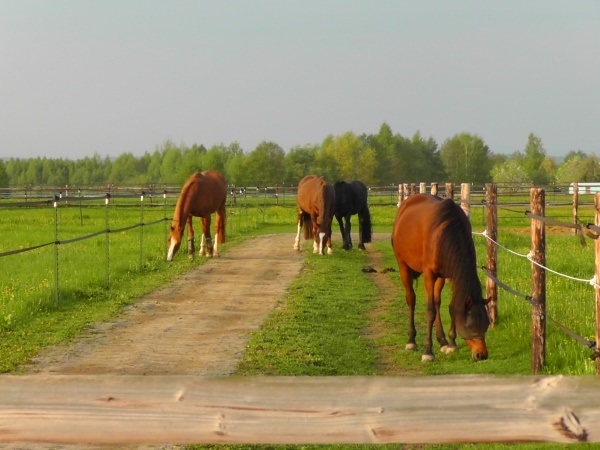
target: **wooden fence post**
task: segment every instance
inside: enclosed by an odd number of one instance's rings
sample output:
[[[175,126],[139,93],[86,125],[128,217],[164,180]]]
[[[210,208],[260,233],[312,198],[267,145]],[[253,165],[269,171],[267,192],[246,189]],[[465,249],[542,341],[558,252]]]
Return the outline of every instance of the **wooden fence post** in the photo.
[[[546,279],[545,269],[539,266],[545,266],[546,262],[545,253],[545,226],[544,222],[538,220],[532,219],[531,226],[532,248],[531,247],[532,269],[532,300],[535,306],[532,306],[532,372],[534,375],[540,372],[544,364],[545,359],[546,337],[546,287],[545,283]],[[531,188],[530,193],[530,202],[531,212],[536,215],[541,216],[545,216],[545,190],[542,188]]]
[[[573,186],[573,223],[577,225],[578,219],[578,190],[579,192],[578,183],[574,181]],[[572,233],[577,234],[578,229],[574,228]]]
[[[595,351],[598,352],[600,340],[600,238],[594,241],[595,245],[595,296],[596,330],[596,347]],[[600,193],[596,193],[594,198],[595,202],[595,225],[600,227]],[[600,358],[596,358],[596,374],[600,376]]]
[[[431,183],[431,194],[434,195],[438,195],[438,183]]]
[[[398,184],[398,200],[397,207],[399,208],[401,205],[404,199],[404,197],[403,184],[399,183],[401,184]]]
[[[411,196],[416,194],[417,193],[416,190],[416,185],[415,183],[411,183],[410,186],[410,194]]]
[[[446,198],[454,199],[454,193],[453,184],[451,183],[446,183],[445,186],[446,194]]]
[[[486,205],[485,209],[486,215],[486,234],[489,239],[486,239],[486,265],[488,270],[495,276],[497,276],[497,247],[495,243],[497,240],[497,185],[489,182],[486,186]],[[488,313],[490,320],[490,326],[493,328],[498,317],[498,308],[497,304],[498,296],[498,290],[496,282],[487,276],[486,283],[486,295],[490,300],[488,304]]]
[[[405,200],[410,196],[409,185],[406,183],[404,183],[403,186],[403,199]]]
[[[421,182],[419,188],[419,193],[426,193],[427,189],[426,188],[426,184],[425,182]]]
[[[468,217],[470,217],[470,187],[471,187],[470,183],[462,183],[461,186],[461,207],[467,216]]]

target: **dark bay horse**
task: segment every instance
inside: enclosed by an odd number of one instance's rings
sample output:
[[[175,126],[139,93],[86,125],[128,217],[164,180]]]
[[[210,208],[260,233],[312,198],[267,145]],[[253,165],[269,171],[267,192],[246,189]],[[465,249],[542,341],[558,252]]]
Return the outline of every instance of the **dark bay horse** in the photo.
[[[338,222],[342,236],[344,250],[349,250],[352,248],[351,229],[351,216],[358,214],[359,238],[358,249],[365,250],[364,243],[371,243],[372,233],[372,229],[370,213],[368,205],[368,190],[365,184],[360,181],[356,180],[351,182],[339,181],[334,184],[335,196],[335,205],[334,214]]]
[[[335,202],[335,192],[333,186],[320,176],[314,175],[308,175],[301,180],[298,186],[297,196],[298,216],[297,222],[298,224],[294,247],[295,250],[300,251],[300,231],[304,225],[304,239],[309,239],[314,238],[313,253],[317,253],[323,256],[323,247],[327,245],[327,253],[332,255],[333,251],[331,241],[331,227],[333,219]]]
[[[199,255],[218,256],[218,243],[225,243],[226,215],[225,207],[226,203],[227,185],[222,175],[215,170],[208,170],[193,174],[186,182],[181,191],[174,214],[169,238],[167,242],[167,260],[171,261],[180,246],[186,223],[188,227],[188,254],[191,259],[195,251],[194,244],[194,232],[192,224],[192,217],[200,217],[202,226],[202,237]],[[211,215],[216,212],[215,240],[214,249],[210,233]]]
[[[415,278],[423,274],[427,305],[427,333],[424,346],[423,361],[433,360],[432,343],[432,328],[435,321],[436,335],[442,351],[448,353],[456,350],[456,330],[464,339],[471,351],[472,358],[476,361],[487,359],[488,353],[485,341],[485,334],[489,325],[486,303],[481,294],[482,287],[477,274],[476,257],[469,219],[458,205],[450,199],[443,199],[427,194],[418,194],[408,198],[400,207],[395,218],[392,236],[392,245],[406,292],[406,299],[410,312],[407,349],[416,349],[416,331],[414,323],[415,295],[413,284]],[[440,317],[441,292],[445,283],[445,279],[452,279],[452,297],[449,307],[451,322],[448,342],[445,336]]]

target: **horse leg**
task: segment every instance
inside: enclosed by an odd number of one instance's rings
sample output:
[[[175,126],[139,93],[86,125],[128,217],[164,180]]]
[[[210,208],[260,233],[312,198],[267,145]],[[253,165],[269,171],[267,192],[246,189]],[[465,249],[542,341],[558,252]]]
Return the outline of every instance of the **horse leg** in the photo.
[[[359,241],[358,247],[361,251],[366,249],[363,241],[363,224],[364,218],[363,213],[359,213],[358,216],[359,239]]]
[[[295,240],[294,246],[294,250],[299,251],[300,249],[300,235],[303,224],[303,215],[302,211],[299,211],[298,215],[297,224],[297,234]]]
[[[413,285],[413,275],[411,269],[403,262],[399,262],[400,272],[400,276],[405,289],[405,298],[409,311],[408,340],[405,348],[408,350],[417,350],[416,337],[416,332],[414,316],[416,296]]]
[[[212,257],[214,252],[213,242],[212,241],[210,229],[211,225],[211,216],[207,215],[202,221],[203,229],[203,235],[205,236],[206,246],[206,257]]]
[[[321,233],[319,226],[317,223],[317,216],[311,218],[311,220],[314,238],[313,245],[313,253],[316,254],[322,255],[322,247],[323,237],[324,233]]]
[[[338,222],[342,238],[343,245],[343,249],[346,250],[347,250],[346,241],[346,235],[342,216],[338,215],[335,215],[336,219]]]
[[[199,253],[199,256],[204,256],[206,253],[206,248],[205,229],[206,225],[205,224],[205,219],[201,218],[202,231],[201,236],[201,241]]]
[[[440,350],[445,353],[450,353],[456,351],[456,346],[449,344],[446,338],[441,319],[441,315],[440,311],[441,307],[441,293],[443,288],[445,284],[445,279],[442,277],[436,280],[434,288],[434,300],[436,308],[436,319],[435,323],[436,331],[436,335],[438,342],[440,346]]]
[[[226,214],[225,205],[222,205],[216,212],[215,240],[214,247],[214,256],[217,257],[219,256],[218,249],[218,243],[225,243],[226,225]]]
[[[345,229],[346,239],[345,244],[348,250],[352,249],[351,227],[351,214],[347,214],[344,219],[345,219]]]
[[[192,216],[190,215],[187,220],[188,234],[188,258],[192,259],[194,256],[195,251],[194,240],[194,232],[192,224]]]
[[[333,255],[332,240],[332,236],[331,228],[329,228],[329,231],[328,231],[325,239],[327,247],[327,254],[331,255],[332,253]]]
[[[422,355],[422,361],[433,361],[434,359],[432,344],[432,336],[433,326],[437,319],[437,310],[434,298],[434,294],[436,278],[431,272],[426,272],[423,274],[424,284],[427,299],[426,318],[426,335],[424,347],[424,351]]]

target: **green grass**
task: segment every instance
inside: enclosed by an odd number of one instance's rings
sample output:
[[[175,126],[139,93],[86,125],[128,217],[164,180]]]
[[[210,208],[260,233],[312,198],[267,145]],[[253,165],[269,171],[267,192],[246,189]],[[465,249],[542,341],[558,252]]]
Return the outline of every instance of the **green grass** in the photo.
[[[365,263],[365,255],[361,252],[345,252],[336,246],[334,255],[319,256],[309,253],[304,274],[292,285],[282,308],[278,308],[270,315],[261,332],[254,335],[249,341],[246,354],[239,366],[237,373],[244,375],[374,375],[375,354],[371,344],[361,332],[367,325],[366,313],[372,300],[377,294],[375,287],[366,278],[360,269]],[[311,245],[304,243],[304,252]]]
[[[366,338],[364,332],[378,297],[378,291],[369,275],[360,270],[366,263],[366,255],[358,251],[343,252],[340,247],[337,224],[334,224],[334,256],[313,256],[306,243],[307,260],[305,269],[260,330],[252,336],[238,372],[242,375],[378,375],[379,348],[386,347],[395,367],[402,367],[407,373],[423,375],[477,373],[504,375],[530,373],[531,307],[524,300],[499,289],[499,322],[486,336],[490,353],[489,361],[473,363],[463,342],[459,340],[460,351],[451,355],[437,353],[434,364],[421,364],[419,352],[406,352],[406,309],[403,290],[396,271],[387,274],[397,288],[397,294],[387,309],[378,313],[378,322],[386,332],[376,339]],[[137,229],[110,235],[110,289],[106,288],[105,235],[58,247],[62,291],[57,305],[54,296],[54,250],[52,246],[32,252],[0,259],[5,276],[0,285],[0,371],[11,371],[47,345],[69,341],[90,323],[109,319],[125,305],[134,302],[145,293],[185,272],[203,260],[188,261],[182,251],[170,265],[164,262],[165,227],[163,223],[144,228],[144,249],[140,259],[140,236]],[[584,337],[593,338],[595,329],[593,289],[589,285],[548,274],[547,313]],[[247,236],[266,233],[295,232],[295,207],[286,205],[263,208],[241,207],[228,209],[228,245],[235,245]],[[10,210],[3,212],[0,231],[11,238],[1,241],[0,251],[54,241],[54,209],[30,211]],[[594,374],[595,366],[589,359],[591,352],[548,322],[546,374]],[[584,279],[592,278],[594,267],[592,245],[584,249],[573,235],[548,233],[547,238],[547,264],[554,269]],[[59,210],[59,239],[66,239],[105,228],[106,212],[104,208],[68,208]],[[499,242],[514,251],[527,255],[530,245],[529,220],[520,213],[501,211]],[[525,294],[531,291],[531,262],[499,248],[499,278],[514,289]],[[396,207],[388,205],[372,207],[374,232],[390,233]],[[140,208],[116,208],[109,211],[110,228],[118,228],[140,221]],[[327,448],[370,449],[374,446],[203,446],[191,448],[237,449],[248,448]],[[383,252],[385,267],[397,268],[389,241],[370,245],[369,250]],[[416,316],[419,330],[418,341],[422,343],[425,314],[421,280],[416,290],[420,301]],[[562,445],[531,444],[509,445],[487,445],[487,449],[522,448],[567,448]],[[414,446],[389,445],[376,448],[471,449],[472,445]],[[484,237],[475,235],[479,266],[485,262]],[[160,208],[144,209],[144,220],[149,222],[165,215]],[[474,231],[482,231],[481,211],[473,211]],[[568,219],[570,207],[562,207],[552,213]],[[503,219],[510,221],[510,226],[503,228]],[[444,307],[444,319],[447,324],[447,311]],[[444,304],[448,304],[447,291]]]

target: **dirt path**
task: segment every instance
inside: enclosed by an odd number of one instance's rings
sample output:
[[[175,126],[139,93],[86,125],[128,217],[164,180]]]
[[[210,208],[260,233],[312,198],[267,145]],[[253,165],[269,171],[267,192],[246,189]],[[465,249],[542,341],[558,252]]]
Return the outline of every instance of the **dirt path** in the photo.
[[[113,322],[97,324],[71,345],[54,347],[38,357],[28,369],[30,373],[74,374],[199,375],[231,375],[243,353],[248,335],[260,326],[267,314],[272,310],[303,266],[304,254],[293,251],[293,235],[271,235],[254,238],[225,251],[220,257],[210,260],[169,284],[148,294],[135,304],[129,307]],[[180,252],[177,257],[186,257]]]
[[[293,234],[257,237],[225,251],[219,258],[212,259],[165,286],[150,293],[121,313],[113,322],[96,324],[75,342],[66,346],[51,347],[24,370],[29,373],[60,374],[87,374],[186,375],[223,376],[232,374],[244,352],[248,335],[261,325],[268,313],[276,307],[291,283],[300,273],[304,264],[304,252],[293,251]],[[377,268],[374,279],[382,293],[378,303],[380,308],[386,308],[396,292],[392,282],[382,272],[382,257],[380,253],[367,250],[369,264]],[[111,446],[78,446],[47,444],[0,444],[0,449],[70,450],[77,449],[109,450]],[[403,373],[390,360],[385,348],[381,356],[382,372],[389,374]],[[123,449],[177,449],[181,447],[170,446],[116,446]],[[376,325],[365,332],[376,336],[381,332]],[[388,234],[376,234],[373,240],[390,239]]]

